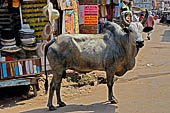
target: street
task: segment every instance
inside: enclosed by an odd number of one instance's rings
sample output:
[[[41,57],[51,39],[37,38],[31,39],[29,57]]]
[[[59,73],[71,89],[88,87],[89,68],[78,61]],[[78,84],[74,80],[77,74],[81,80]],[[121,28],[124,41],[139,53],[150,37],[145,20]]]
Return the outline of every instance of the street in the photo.
[[[114,87],[114,95],[118,100],[118,104],[109,104],[106,102],[107,98],[107,88],[106,84],[102,84],[97,86],[94,86],[89,94],[82,96],[78,96],[72,99],[65,101],[67,106],[61,108],[57,108],[57,110],[52,112],[48,111],[47,106],[46,108],[47,97],[37,97],[30,100],[27,100],[19,103],[14,106],[3,109],[0,109],[0,113],[18,113],[16,112],[25,113],[83,113],[170,113],[170,27],[163,25],[156,25],[153,32],[150,40],[145,40],[145,46],[140,50],[138,55],[136,59],[136,65],[133,70],[130,71],[116,81]]]

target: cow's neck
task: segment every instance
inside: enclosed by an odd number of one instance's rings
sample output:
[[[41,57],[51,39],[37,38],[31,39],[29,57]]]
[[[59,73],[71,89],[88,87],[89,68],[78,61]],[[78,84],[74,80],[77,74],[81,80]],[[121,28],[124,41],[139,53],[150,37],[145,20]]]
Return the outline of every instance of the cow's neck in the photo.
[[[130,38],[128,34],[126,34],[122,37],[121,38],[121,44],[124,49],[125,53],[125,60],[126,60],[123,65],[124,70],[123,68],[122,71],[122,72],[130,70],[135,66],[135,57],[137,53],[137,49],[135,45],[133,44],[131,43],[133,43],[131,37]]]

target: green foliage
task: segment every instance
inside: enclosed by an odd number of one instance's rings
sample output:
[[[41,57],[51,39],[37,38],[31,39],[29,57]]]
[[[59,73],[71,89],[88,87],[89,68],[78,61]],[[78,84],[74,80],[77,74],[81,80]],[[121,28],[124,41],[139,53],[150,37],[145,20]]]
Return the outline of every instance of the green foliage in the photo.
[[[80,74],[82,75],[78,74],[77,75],[67,76],[67,82],[73,82],[77,83],[79,87],[86,85],[90,85],[93,81],[93,77],[89,76],[85,74]]]
[[[81,86],[85,85],[89,85],[90,81],[92,81],[92,78],[84,74],[83,74],[81,79],[79,80],[78,81],[78,85]]]

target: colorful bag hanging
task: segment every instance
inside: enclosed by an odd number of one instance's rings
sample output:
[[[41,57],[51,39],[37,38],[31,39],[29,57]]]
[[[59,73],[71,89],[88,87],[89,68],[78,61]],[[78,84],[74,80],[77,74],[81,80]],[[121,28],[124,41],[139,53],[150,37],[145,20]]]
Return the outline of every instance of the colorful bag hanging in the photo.
[[[12,0],[12,7],[17,8],[18,8],[20,3],[19,0]]]

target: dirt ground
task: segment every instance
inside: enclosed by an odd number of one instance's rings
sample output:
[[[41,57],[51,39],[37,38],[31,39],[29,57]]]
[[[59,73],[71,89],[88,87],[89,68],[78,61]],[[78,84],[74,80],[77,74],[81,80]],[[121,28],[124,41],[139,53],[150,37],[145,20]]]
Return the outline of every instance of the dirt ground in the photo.
[[[69,84],[64,79],[63,82],[62,92],[61,94],[63,101],[66,102],[67,106],[62,108],[58,108],[57,110],[52,112],[59,113],[170,113],[170,53],[170,42],[163,42],[162,39],[165,38],[170,38],[170,27],[162,25],[157,24],[153,33],[150,40],[145,40],[145,45],[140,51],[136,59],[136,64],[135,68],[127,73],[122,77],[117,80],[114,87],[114,94],[118,100],[118,104],[111,105],[106,102],[107,98],[107,89],[106,84],[97,85],[97,83],[93,86],[87,85],[79,88]],[[40,91],[38,91],[38,96],[30,99],[25,100],[21,100],[16,98],[5,98],[0,100],[0,113],[44,113],[49,112],[46,106],[48,95],[44,94],[43,85],[40,81]],[[104,72],[96,72],[96,75],[105,74]],[[165,29],[167,32],[169,29],[169,35],[164,34]],[[53,102],[56,106],[56,96]]]

